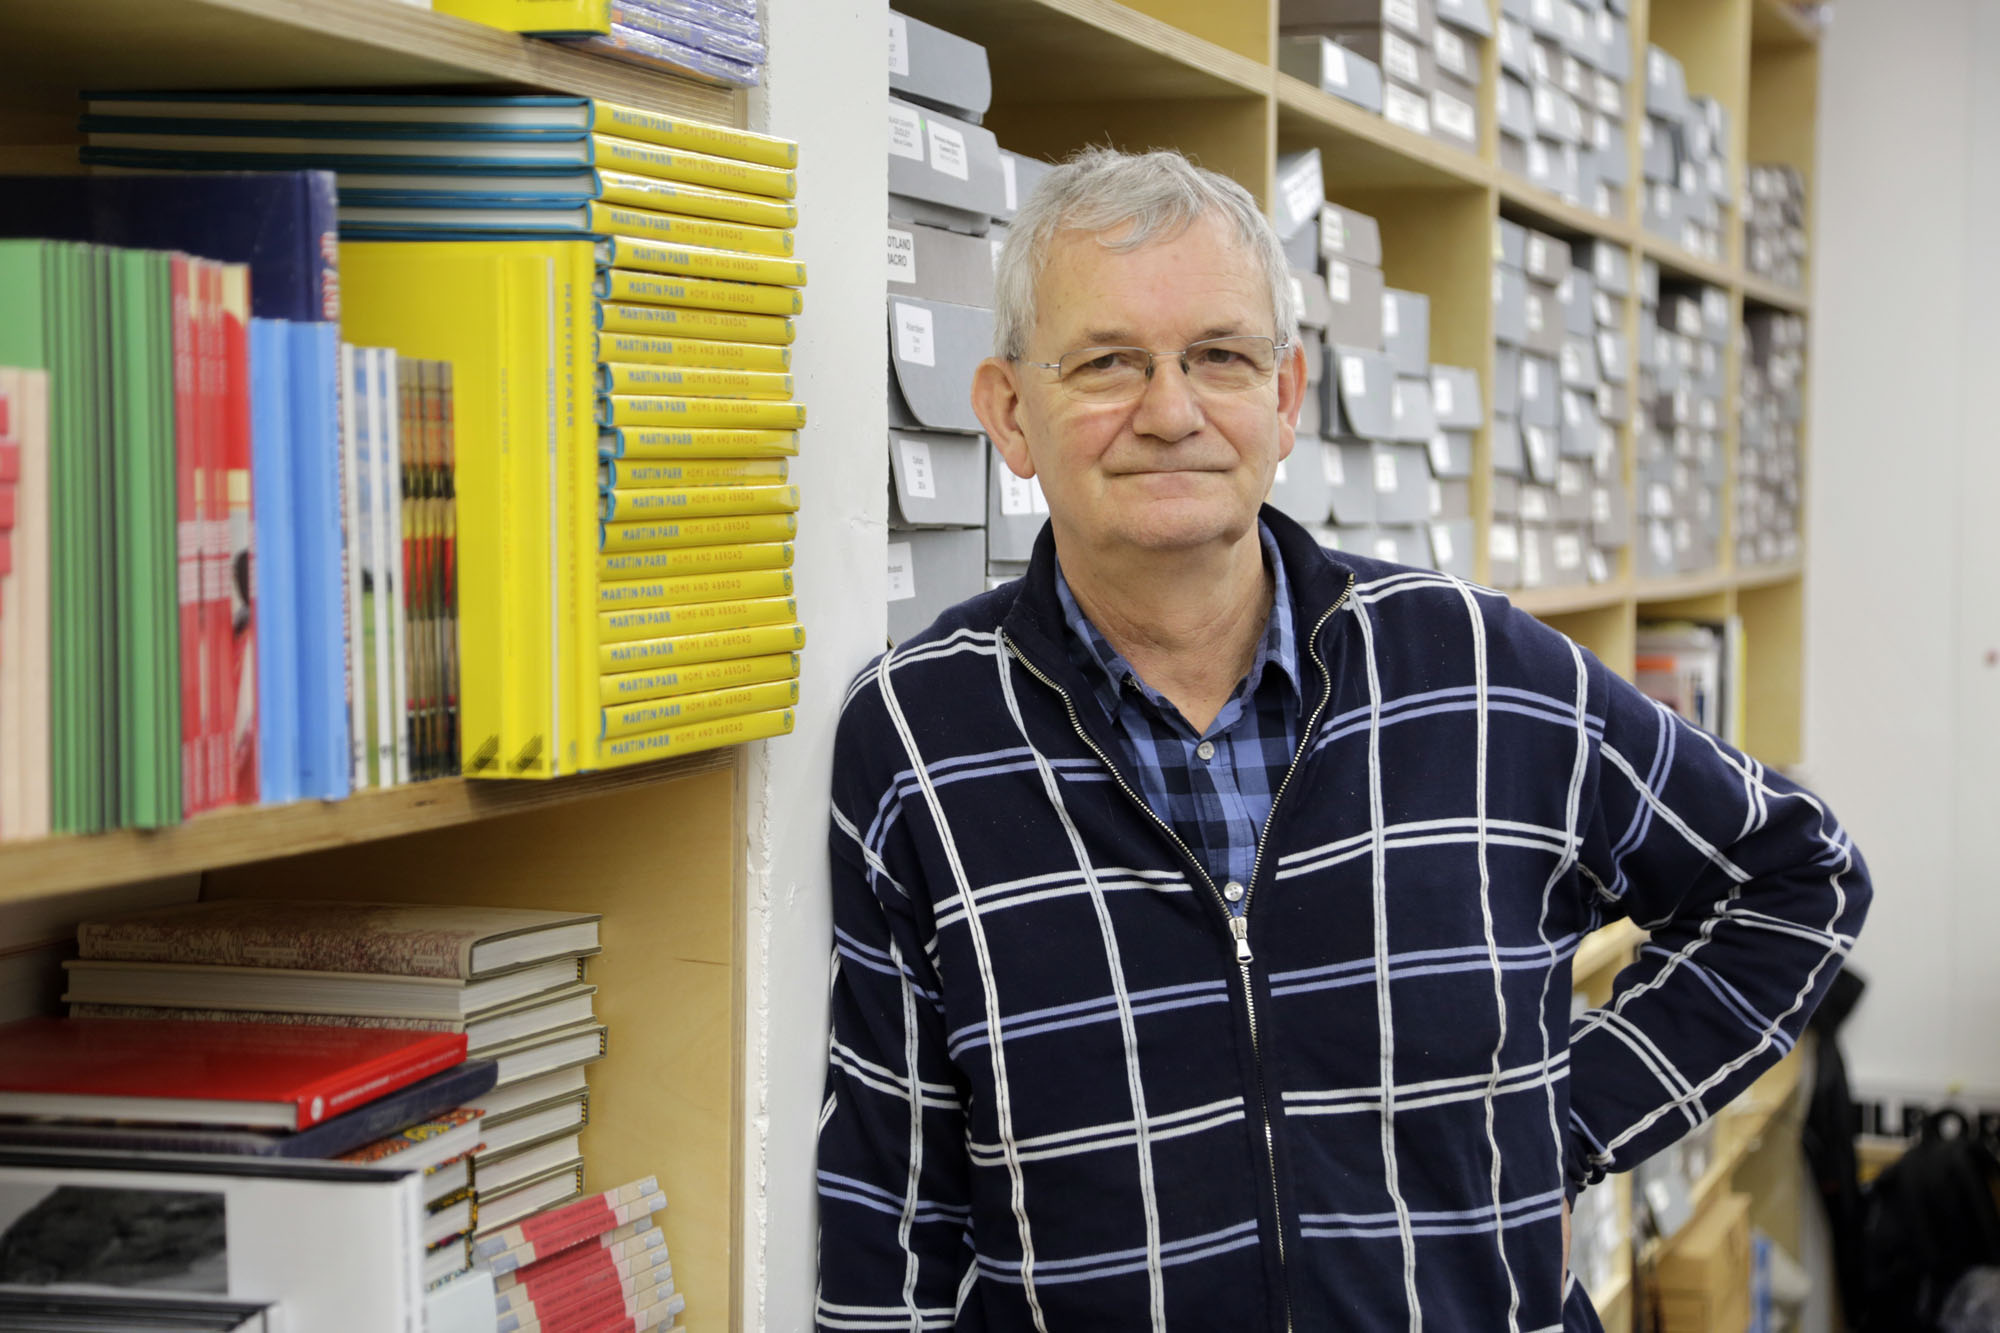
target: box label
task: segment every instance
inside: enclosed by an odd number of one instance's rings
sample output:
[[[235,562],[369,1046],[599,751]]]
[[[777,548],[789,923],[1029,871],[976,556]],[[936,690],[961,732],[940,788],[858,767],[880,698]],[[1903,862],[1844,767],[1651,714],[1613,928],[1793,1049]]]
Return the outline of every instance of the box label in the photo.
[[[918,281],[914,255],[914,238],[912,233],[892,228],[886,230],[888,281],[897,283],[912,284]]]
[[[1400,27],[1413,34],[1422,36],[1421,16],[1416,0],[1383,0],[1382,13],[1385,22]]]
[[[1382,300],[1382,320],[1385,338],[1393,339],[1400,336],[1400,315],[1398,299],[1394,293],[1385,291]]]
[[[1324,190],[1321,176],[1316,173],[1302,169],[1294,172],[1283,184],[1287,211],[1292,217],[1302,220],[1312,216],[1322,203]]]
[[[1539,333],[1545,328],[1546,318],[1543,299],[1539,293],[1531,292],[1526,295],[1524,306],[1525,326],[1529,333]]]
[[[887,559],[886,600],[890,602],[913,599],[916,595],[911,546],[910,542],[890,542],[887,546]]]
[[[936,365],[932,316],[928,308],[895,302],[897,347],[899,359],[910,364],[932,367]]]
[[[1610,568],[1604,552],[1593,548],[1586,557],[1587,577],[1592,584],[1607,582],[1610,577]]]
[[[1323,444],[1321,449],[1322,469],[1322,476],[1327,485],[1337,488],[1345,487],[1344,462],[1340,446],[1332,444]]]
[[[1429,105],[1425,97],[1394,84],[1387,84],[1385,88],[1384,117],[1391,122],[1418,134],[1428,134],[1430,125]]]
[[[1474,110],[1470,104],[1440,89],[1433,92],[1432,100],[1433,119],[1440,130],[1469,144],[1476,139],[1476,119]]]
[[[1433,395],[1435,411],[1440,418],[1452,416],[1455,411],[1455,392],[1450,375],[1436,374],[1432,378]],[[1437,440],[1442,441],[1441,434]]]
[[[892,12],[888,16],[888,58],[890,75],[907,77],[910,72],[907,21],[905,17]]]
[[[1290,278],[1293,299],[1296,307],[1302,311],[1305,304],[1305,291],[1302,280],[1293,274]]]
[[[1378,536],[1375,540],[1373,550],[1376,559],[1386,562],[1396,562],[1400,553],[1398,544],[1395,538],[1387,536]]]
[[[1352,397],[1365,396],[1368,390],[1366,362],[1360,356],[1344,356],[1340,359],[1340,381],[1343,394]]]
[[[1008,517],[1026,517],[1034,512],[1030,479],[1018,477],[1002,463],[999,470],[1000,497],[999,501],[1001,514]]]
[[[1455,554],[1448,523],[1438,522],[1430,525],[1430,534],[1434,559],[1440,566],[1452,563]],[[1434,498],[1434,508],[1441,507]]]
[[[1337,207],[1325,206],[1321,211],[1319,224],[1320,250],[1326,255],[1345,254],[1347,249],[1347,230],[1344,212]]]
[[[1003,180],[1004,204],[1008,211],[1012,212],[1018,210],[1016,165],[1013,156],[1003,153],[1000,159],[1000,163]]]
[[[1321,88],[1328,91],[1348,89],[1349,75],[1345,48],[1328,39],[1322,39]]]
[[[905,490],[911,499],[935,499],[937,495],[929,441],[899,437],[897,443],[903,468]]]
[[[993,269],[997,273],[1005,243],[1004,240],[995,239],[990,242],[991,252],[991,261]]]
[[[927,125],[933,169],[962,181],[969,180],[969,165],[963,136],[960,132],[935,120],[926,120]]]
[[[1428,454],[1432,472],[1442,475],[1448,474],[1451,469],[1450,444],[1447,436],[1442,430],[1433,435],[1428,445]],[[1438,507],[1434,496],[1434,509]]]
[[[888,109],[889,155],[920,162],[924,160],[921,132],[921,119],[916,112],[906,107],[892,103]]]
[[[1376,490],[1381,493],[1393,493],[1399,489],[1399,471],[1394,454],[1386,450],[1377,450],[1373,457],[1373,470]]]
[[[1600,526],[1608,525],[1612,519],[1612,502],[1610,489],[1606,487],[1596,487],[1592,493],[1592,522]]]
[[[1476,72],[1472,69],[1467,48],[1463,39],[1449,27],[1441,24],[1435,29],[1433,46],[1435,59],[1439,65],[1455,75],[1470,82],[1477,82]]]
[[[1534,587],[1543,584],[1543,575],[1541,555],[1541,546],[1539,539],[1523,542],[1521,557],[1521,579],[1524,586]]]
[[[1536,399],[1540,397],[1541,389],[1539,362],[1531,357],[1523,357],[1521,364],[1521,393],[1525,398]]]
[[[1512,525],[1495,523],[1490,532],[1489,553],[1493,559],[1512,563],[1519,558],[1520,548],[1518,529]]]
[[[1409,42],[1393,33],[1384,33],[1381,45],[1384,71],[1391,77],[1412,85],[1421,84],[1421,68],[1416,48]]]
[[[1346,263],[1337,261],[1329,263],[1326,278],[1326,285],[1330,299],[1335,303],[1344,305],[1349,303],[1351,298],[1351,273]]]

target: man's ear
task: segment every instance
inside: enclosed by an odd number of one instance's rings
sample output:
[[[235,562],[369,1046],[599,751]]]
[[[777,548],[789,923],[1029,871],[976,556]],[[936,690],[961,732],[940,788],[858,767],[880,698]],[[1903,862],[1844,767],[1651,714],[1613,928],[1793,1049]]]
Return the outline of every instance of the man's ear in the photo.
[[[977,367],[972,388],[972,404],[990,439],[1011,471],[1021,478],[1031,478],[1035,471],[1020,420],[1023,405],[1016,365],[1002,358],[988,358]]]
[[[1283,460],[1293,451],[1305,394],[1309,391],[1305,349],[1296,341],[1278,367],[1277,377],[1280,432],[1278,457]]]

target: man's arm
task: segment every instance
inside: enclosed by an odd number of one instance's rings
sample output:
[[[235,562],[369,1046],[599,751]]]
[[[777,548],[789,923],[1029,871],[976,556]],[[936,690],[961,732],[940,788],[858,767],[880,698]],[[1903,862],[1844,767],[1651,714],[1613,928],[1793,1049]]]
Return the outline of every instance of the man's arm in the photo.
[[[838,757],[831,846],[834,945],[829,1062],[818,1144],[819,1252],[818,1328],[824,1331],[950,1329],[974,1278],[968,1203],[968,1164],[963,1109],[947,1057],[939,990],[909,898],[882,854],[873,803],[843,802]]]
[[[1592,660],[1590,664],[1591,712],[1602,711],[1606,724],[1591,776],[1595,797],[1585,811],[1579,862],[1586,891],[1597,894],[1606,917],[1628,916],[1652,933],[1637,962],[1619,974],[1611,1003],[1582,1017],[1573,1030],[1570,1057],[1569,1193],[1657,1153],[1742,1092],[1761,1072],[1789,1052],[1849,952],[1872,895],[1865,864],[1832,813],[1813,795],[1674,715]]]

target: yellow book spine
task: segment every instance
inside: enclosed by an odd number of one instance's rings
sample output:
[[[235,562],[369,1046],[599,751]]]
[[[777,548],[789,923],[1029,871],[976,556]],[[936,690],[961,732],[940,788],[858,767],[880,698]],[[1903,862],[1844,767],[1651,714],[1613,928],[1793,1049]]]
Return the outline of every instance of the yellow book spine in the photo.
[[[789,474],[789,460],[784,458],[766,459],[708,459],[660,462],[608,459],[600,462],[597,479],[599,490],[636,490],[678,487],[725,486],[772,486],[785,482]]]
[[[437,11],[511,32],[567,35],[606,34],[610,31],[609,0],[433,0],[432,7]]]
[[[671,460],[690,459],[761,458],[797,455],[798,447],[797,432],[772,430],[700,429],[670,429],[647,427],[624,427],[601,431],[598,443],[599,457],[610,458]]]
[[[595,199],[589,203],[590,230],[601,234],[630,236],[661,242],[782,259],[792,256],[795,241],[790,230],[671,214],[649,208],[624,206]]]
[[[790,485],[722,486],[611,491],[600,496],[600,517],[608,524],[673,517],[715,517],[797,511],[799,500],[798,487]]]
[[[795,727],[795,709],[786,708],[670,728],[600,743],[600,766],[606,768],[620,767],[787,734]]]
[[[722,570],[679,577],[603,581],[598,586],[598,608],[600,612],[660,606],[683,606],[706,602],[787,597],[793,593],[794,577],[790,568]]]
[[[503,539],[512,551],[502,595],[506,634],[506,747],[502,754],[501,777],[543,779],[555,773],[554,663],[558,655],[559,623],[552,603],[555,551],[554,529],[561,519],[552,489],[561,429],[561,401],[556,391],[558,282],[547,256],[512,254],[506,260],[514,308],[508,331],[510,357],[509,390],[519,422],[510,459]]]
[[[599,367],[597,379],[599,392],[628,395],[668,395],[688,397],[725,397],[770,400],[790,399],[795,391],[793,377],[786,373],[691,367],[663,367],[621,362],[606,362]]]
[[[795,316],[803,311],[803,295],[795,288],[697,278],[677,278],[625,269],[600,270],[597,295],[605,300],[618,303],[649,304],[771,316]]]
[[[664,115],[601,100],[593,100],[594,127],[603,132],[646,143],[701,152],[715,156],[786,169],[797,167],[798,149],[796,142],[749,131]]]
[[[769,682],[611,706],[601,710],[601,736],[609,740],[755,712],[787,708],[797,703],[800,683],[796,679]]]
[[[600,303],[597,312],[597,328],[604,333],[633,333],[654,337],[685,337],[788,346],[795,340],[795,329],[792,319],[767,315],[675,308],[641,304]]]
[[[791,369],[791,350],[786,347],[696,339],[672,339],[633,334],[599,334],[596,339],[596,360],[606,363],[704,368],[720,368],[782,374]]]
[[[796,555],[791,542],[755,542],[749,543],[624,552],[599,556],[600,598],[603,588],[622,586],[627,583],[643,584],[713,573],[761,570],[789,570]]]
[[[596,529],[596,428],[592,399],[595,341],[590,293],[595,270],[593,248],[585,241],[554,242],[563,298],[563,354],[561,387],[564,409],[559,496],[563,519],[557,565],[560,636],[556,681],[562,745],[559,772],[581,772],[591,760],[590,730],[595,699]]]
[[[612,395],[599,397],[599,425],[609,427],[640,426],[729,427],[796,431],[805,425],[805,407],[799,403],[729,398],[690,398],[647,395]]]
[[[598,616],[600,649],[606,645],[796,621],[797,601],[789,596],[767,598],[696,603],[677,606],[644,607],[601,612]]]
[[[753,657],[732,659],[654,670],[602,676],[598,679],[604,707],[653,699],[795,678],[799,675],[800,654],[795,651]]]
[[[668,148],[607,134],[592,133],[589,142],[593,167],[784,200],[792,199],[796,193],[796,179],[794,171],[679,149]]]
[[[607,170],[599,172],[598,198],[605,202],[723,222],[785,230],[798,225],[797,205],[779,199]]]
[[[615,234],[599,241],[599,262],[616,269],[729,281],[799,287],[807,285],[805,264],[792,260],[712,248],[681,245]]]
[[[769,624],[753,627],[729,629],[603,645],[599,647],[600,671],[604,675],[656,669],[661,667],[802,650],[804,639],[803,627],[796,624]]]
[[[604,554],[709,546],[733,543],[787,542],[797,535],[797,517],[794,512],[706,518],[600,525],[600,569],[605,569]]]

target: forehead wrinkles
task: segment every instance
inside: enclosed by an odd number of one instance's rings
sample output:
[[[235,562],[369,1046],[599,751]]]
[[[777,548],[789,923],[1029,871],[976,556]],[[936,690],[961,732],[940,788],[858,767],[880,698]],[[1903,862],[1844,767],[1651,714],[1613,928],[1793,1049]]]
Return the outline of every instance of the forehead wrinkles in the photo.
[[[1254,323],[1274,317],[1258,261],[1218,219],[1202,218],[1170,235],[1150,238],[1137,246],[1120,244],[1130,226],[1104,232],[1069,226],[1058,233],[1037,279],[1035,339],[1045,331],[1068,337],[1126,320],[1129,297],[1154,307],[1164,292],[1186,295],[1176,316],[1204,330],[1235,317],[1253,322],[1244,332],[1266,332]],[[1191,241],[1207,241],[1195,253],[1178,256],[1174,266],[1157,266],[1139,282],[1142,263],[1159,251]]]

